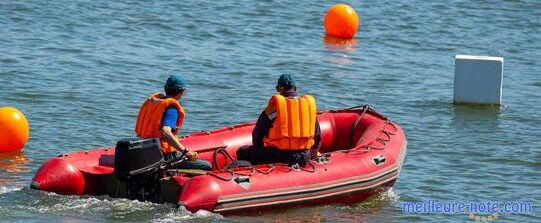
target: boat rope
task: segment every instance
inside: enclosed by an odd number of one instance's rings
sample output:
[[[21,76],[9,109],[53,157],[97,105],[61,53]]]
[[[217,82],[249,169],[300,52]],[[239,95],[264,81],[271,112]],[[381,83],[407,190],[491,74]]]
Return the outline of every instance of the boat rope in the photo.
[[[224,170],[223,169],[223,173],[228,173],[226,174],[230,176],[228,177],[223,176],[219,175],[222,173],[215,173],[214,171],[207,173],[210,175],[218,178],[225,181],[230,181],[234,179],[238,176],[251,176],[256,172],[256,168],[252,167],[243,167],[241,168],[235,168]],[[249,173],[245,173],[241,171],[245,171],[246,169],[248,172]]]
[[[323,154],[331,156],[330,155],[330,154],[336,152],[340,152],[345,153],[349,155],[358,155],[366,153],[373,149],[376,150],[382,150],[386,148],[387,142],[391,141],[391,136],[397,134],[395,133],[399,130],[398,129],[393,122],[387,119],[385,121],[385,125],[379,130],[380,134],[373,142],[367,145],[356,147],[358,148],[347,149],[337,150],[325,153]],[[372,145],[376,142],[380,142],[383,146],[379,147]],[[386,129],[386,127],[390,125],[392,128],[393,126],[394,131],[392,132]]]
[[[224,167],[226,167],[228,163],[228,158],[232,162],[236,161],[236,159],[232,157],[232,156],[226,149],[227,147],[225,146],[221,146],[223,147],[217,147],[213,154],[213,168],[217,170],[219,169],[217,159],[218,161],[218,156],[219,154],[223,154],[224,155],[226,159],[226,163]]]
[[[235,174],[232,172],[226,171],[225,173],[231,174],[230,175],[230,177],[223,177],[220,175],[213,172],[209,172],[208,174],[222,180],[226,181],[230,181],[234,179],[235,178]]]
[[[294,171],[304,171],[312,173],[316,171],[316,165],[320,166],[327,170],[325,166],[332,153],[341,152],[350,155],[359,155],[364,154],[372,150],[382,150],[386,148],[387,143],[391,141],[393,135],[397,133],[398,129],[395,124],[386,117],[378,113],[368,105],[364,105],[338,110],[330,110],[330,112],[334,112],[353,111],[358,112],[359,116],[352,125],[350,147],[353,147],[353,138],[354,132],[363,116],[365,114],[369,112],[375,116],[385,120],[384,126],[379,130],[379,134],[374,141],[370,144],[349,149],[336,150],[320,154],[324,159],[317,157],[306,164],[312,168],[301,167],[297,164],[289,165],[281,163],[267,164],[268,170],[262,170],[256,166],[233,168],[227,168],[227,159],[229,159],[233,162],[237,160],[223,147],[216,148],[213,158],[213,167],[219,170],[217,162],[218,154],[223,154],[226,158],[226,169],[216,173],[214,171],[208,172],[208,174],[222,180],[227,181],[233,180],[238,176],[251,176],[257,172],[263,174],[268,174],[276,170],[276,167],[282,167],[283,171],[287,172]],[[372,144],[377,142],[381,143],[382,147],[377,147]],[[385,129],[390,125],[395,131]],[[222,174],[227,174],[226,176],[222,176]],[[246,173],[242,171],[249,171]]]
[[[309,164],[308,162],[306,166],[310,166],[311,168],[302,167],[297,164],[290,166],[286,164],[281,163],[271,164],[267,164],[268,170],[261,170],[263,169],[256,166],[237,168],[235,168],[224,170],[220,173],[213,172],[208,172],[208,174],[217,178],[225,181],[229,181],[233,180],[239,176],[246,176],[250,177],[257,172],[263,174],[268,174],[272,172],[276,169],[276,166],[280,166],[283,167],[285,172],[296,171],[304,171],[312,173],[316,171],[316,167],[312,160]],[[243,171],[250,171],[247,173],[241,172]],[[226,176],[222,176],[223,173],[227,174]]]
[[[272,172],[275,168],[275,165],[273,164],[267,164],[269,168],[267,171],[262,171],[261,169],[254,167],[257,172],[264,174],[268,174]]]
[[[355,130],[357,129],[358,125],[359,124],[361,119],[362,119],[364,115],[370,108],[368,105],[363,105],[365,106],[361,106],[362,110],[359,114],[359,115],[352,126],[350,132],[351,132],[350,137],[350,141],[349,146],[350,148],[354,146],[354,140]]]
[[[380,134],[372,144],[368,145],[367,149],[368,148],[378,150],[382,150],[386,148],[387,144],[387,142],[391,141],[391,136],[396,134],[396,130],[397,132],[398,130],[394,123],[389,120],[386,120],[385,126],[380,130]],[[395,130],[394,132],[387,131],[385,128],[387,126],[391,125]],[[373,146],[373,145],[376,141],[381,143],[383,145],[380,147]],[[386,138],[381,137],[385,134]]]
[[[299,166],[299,168],[300,170],[312,173],[315,172],[316,168],[315,164],[311,162],[309,163],[307,163],[306,166],[310,166],[312,167],[311,169],[305,168],[301,166]]]
[[[230,171],[236,175],[247,176],[251,176],[256,172],[255,168],[251,167],[244,167],[242,168],[236,168],[228,170]],[[249,171],[248,173],[244,173],[241,171],[245,170]]]
[[[325,171],[327,171],[327,169],[325,165],[325,164],[329,162],[328,159],[328,157],[331,155],[327,156],[323,156],[323,155],[318,157],[314,160],[311,160],[311,162],[314,166],[314,170],[315,169],[315,165],[317,165],[321,166],[324,170]]]

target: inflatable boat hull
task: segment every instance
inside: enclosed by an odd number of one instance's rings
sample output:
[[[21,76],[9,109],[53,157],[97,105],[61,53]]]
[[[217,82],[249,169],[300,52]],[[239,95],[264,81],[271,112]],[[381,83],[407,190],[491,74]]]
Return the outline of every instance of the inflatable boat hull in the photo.
[[[181,142],[190,149],[199,152],[200,158],[210,161],[213,165],[214,170],[200,174],[191,174],[181,171],[168,170],[168,174],[161,176],[157,185],[158,196],[151,201],[176,203],[190,211],[204,210],[222,213],[233,213],[257,211],[296,206],[335,203],[352,203],[361,201],[377,192],[393,186],[399,175],[406,151],[406,140],[402,129],[395,123],[366,106],[355,108],[321,112],[318,115],[322,136],[322,143],[320,151],[325,154],[302,168],[291,167],[284,164],[270,164],[230,169],[223,169],[235,158],[235,154],[239,147],[251,144],[251,133],[255,123],[247,123],[216,130],[196,133],[181,138]],[[108,195],[114,197],[127,197],[125,184],[114,177],[114,162],[115,148],[111,147],[64,154],[50,159],[39,168],[31,184],[32,188],[64,194],[73,194]]]

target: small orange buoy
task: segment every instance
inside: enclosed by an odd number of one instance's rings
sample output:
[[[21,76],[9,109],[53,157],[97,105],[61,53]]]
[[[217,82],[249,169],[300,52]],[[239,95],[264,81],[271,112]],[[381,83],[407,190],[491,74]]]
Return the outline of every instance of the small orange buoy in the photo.
[[[330,8],[325,17],[324,22],[325,29],[328,34],[338,37],[343,38],[353,38],[357,31],[359,22],[358,17],[354,9],[350,6],[346,4],[341,3],[335,5]]]
[[[29,126],[26,118],[23,113],[16,109],[11,107],[0,107],[0,152],[6,152],[21,151],[24,147],[28,139],[29,135]]]

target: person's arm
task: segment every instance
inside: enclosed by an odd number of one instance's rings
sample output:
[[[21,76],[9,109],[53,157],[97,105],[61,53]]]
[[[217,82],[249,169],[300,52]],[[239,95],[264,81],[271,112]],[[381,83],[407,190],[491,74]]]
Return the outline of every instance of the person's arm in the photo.
[[[186,149],[179,141],[177,137],[174,135],[170,126],[162,126],[161,131],[161,133],[163,137],[169,145],[172,145],[177,151],[182,152]]]
[[[265,111],[263,111],[260,115],[257,121],[253,131],[252,134],[252,145],[256,147],[263,147],[264,145],[263,140],[265,136],[268,132],[272,124],[272,122],[269,118]]]
[[[170,126],[162,126],[161,131],[163,138],[166,140],[168,144],[173,146],[176,150],[182,153],[185,153],[188,158],[193,161],[194,161],[198,158],[198,154],[192,151],[184,152],[188,149],[183,145],[182,145],[176,136],[174,135]]]
[[[162,126],[160,130],[162,136],[164,140],[176,150],[182,153],[186,153],[186,156],[191,160],[197,160],[197,153],[193,152],[186,152],[186,148],[180,142],[178,138],[173,132],[177,122],[178,116],[178,111],[175,107],[171,106],[166,109],[162,118]]]
[[[319,151],[321,144],[321,131],[319,123],[316,117],[315,127],[314,144],[311,149],[311,152],[312,156],[320,156],[321,154]]]

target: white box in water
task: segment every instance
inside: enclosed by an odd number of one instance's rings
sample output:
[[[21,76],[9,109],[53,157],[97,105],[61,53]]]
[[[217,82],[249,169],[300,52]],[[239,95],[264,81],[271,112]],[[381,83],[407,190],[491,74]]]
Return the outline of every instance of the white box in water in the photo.
[[[503,68],[503,57],[460,55],[455,55],[455,62],[454,93],[454,101],[457,102],[487,104],[501,104],[502,94]]]

